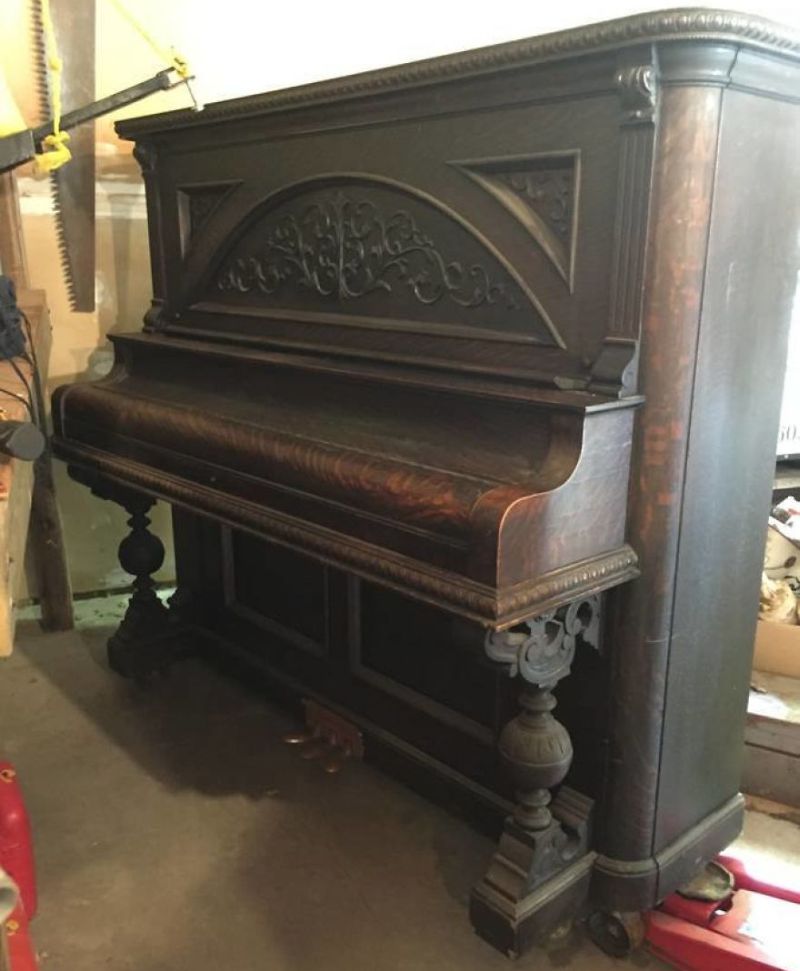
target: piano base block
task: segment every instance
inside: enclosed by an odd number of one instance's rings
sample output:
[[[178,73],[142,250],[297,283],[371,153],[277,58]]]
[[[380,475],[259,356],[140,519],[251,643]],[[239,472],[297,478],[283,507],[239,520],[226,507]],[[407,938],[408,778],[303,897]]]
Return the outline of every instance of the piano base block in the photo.
[[[473,891],[470,911],[474,929],[496,948],[516,958],[533,944],[540,943],[565,922],[572,922],[578,915],[586,898],[594,855],[588,852],[593,801],[566,786],[562,786],[552,806],[552,818],[546,828],[532,829],[521,826],[513,816],[508,818],[496,852],[484,877]]]
[[[142,680],[164,671],[177,660],[191,653],[189,630],[172,616],[170,611],[159,602],[162,609],[158,610],[152,605],[138,607],[132,612],[130,607],[120,626],[107,642],[109,666],[117,675],[136,680]]]
[[[534,945],[545,943],[550,936],[566,924],[571,924],[583,911],[588,896],[591,873],[596,854],[591,852],[583,854],[575,861],[546,880],[530,892],[516,899],[489,881],[503,847],[504,835],[501,846],[493,861],[488,874],[473,890],[470,902],[470,919],[475,932],[494,947],[512,958],[517,958]]]

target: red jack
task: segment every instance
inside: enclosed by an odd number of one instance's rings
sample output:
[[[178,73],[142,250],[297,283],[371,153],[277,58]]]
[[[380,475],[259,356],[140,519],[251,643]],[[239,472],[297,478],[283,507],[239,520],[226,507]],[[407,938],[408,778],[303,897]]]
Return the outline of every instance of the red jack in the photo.
[[[800,971],[800,945],[797,940],[800,923],[800,890],[764,880],[742,861],[732,856],[722,855],[716,860],[734,876],[734,888],[726,899],[716,902],[688,899],[676,893],[667,898],[661,906],[646,916],[646,940],[651,951],[681,971]]]
[[[19,890],[19,903],[5,923],[6,948],[11,971],[36,971],[37,965],[29,931],[29,921],[35,914],[37,906],[37,896],[30,823],[14,768],[9,763],[0,761],[0,868],[10,876]]]

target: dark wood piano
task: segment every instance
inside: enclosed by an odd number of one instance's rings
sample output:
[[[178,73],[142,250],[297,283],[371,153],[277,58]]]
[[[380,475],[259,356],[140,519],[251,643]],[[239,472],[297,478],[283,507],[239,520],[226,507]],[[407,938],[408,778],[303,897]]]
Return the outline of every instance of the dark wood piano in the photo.
[[[111,663],[121,674],[139,676],[175,657],[190,633],[267,675],[289,699],[311,701],[358,729],[368,757],[502,831],[496,856],[471,900],[474,928],[502,951],[517,954],[565,919],[588,910],[596,937],[624,941],[633,913],[647,909],[689,878],[738,833],[740,752],[787,330],[797,280],[799,39],[762,20],[703,9],[641,16],[275,93],[119,123],[120,135],[133,140],[147,189],[153,292],[143,332],[113,335],[117,363],[107,379],[60,388],[54,397],[55,451],[97,495],[123,503],[131,518],[120,561],[137,578],[128,614],[109,644]],[[156,499],[172,504],[179,586],[168,610],[155,596],[151,577],[164,552],[146,517]]]

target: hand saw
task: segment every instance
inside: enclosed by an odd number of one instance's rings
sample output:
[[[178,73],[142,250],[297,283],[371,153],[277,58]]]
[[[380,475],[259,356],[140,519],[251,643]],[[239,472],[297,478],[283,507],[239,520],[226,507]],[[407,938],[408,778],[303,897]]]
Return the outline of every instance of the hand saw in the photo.
[[[95,306],[95,133],[93,124],[85,124],[73,133],[70,140],[71,161],[50,175],[60,257],[71,308],[78,311],[93,311]],[[94,102],[95,81],[95,0],[50,0],[50,9],[59,52],[63,62],[62,81],[62,101],[67,108]],[[44,39],[41,0],[32,0],[32,10],[37,81],[41,122],[52,116],[46,53]]]
[[[95,133],[93,124],[87,124],[75,131],[70,140],[72,160],[65,166],[49,175],[55,213],[59,251],[71,309],[79,311],[93,311],[95,306]],[[94,101],[95,75],[95,0],[51,0],[50,9],[59,52],[63,61],[62,100],[65,106],[73,107]],[[43,30],[41,0],[33,0],[32,6],[38,95],[42,122],[52,116]]]
[[[157,92],[185,84],[194,79],[177,75],[174,68],[168,68],[141,82],[61,115],[60,130],[68,131],[122,107],[126,106]],[[43,151],[46,137],[53,132],[55,122],[51,119],[33,128],[24,129],[0,137],[0,173],[10,170],[34,158],[36,154]]]
[[[95,101],[94,96],[95,26],[95,0],[32,0],[32,8],[38,94],[42,115],[50,120],[38,126],[0,138],[0,172],[14,167],[42,150],[42,143],[54,130],[50,111],[52,96],[44,29],[45,7],[49,10],[57,50],[62,54],[60,89],[62,104],[81,106],[62,114],[59,129],[65,131],[82,126],[70,141],[71,159],[50,174],[60,256],[71,309],[79,311],[93,311],[95,304],[95,147],[94,125],[87,124],[102,115],[159,91],[185,83],[195,110],[201,110],[191,86],[192,76],[184,59],[172,51],[165,54],[117,0],[112,1],[150,45],[172,63],[171,67],[142,82]]]

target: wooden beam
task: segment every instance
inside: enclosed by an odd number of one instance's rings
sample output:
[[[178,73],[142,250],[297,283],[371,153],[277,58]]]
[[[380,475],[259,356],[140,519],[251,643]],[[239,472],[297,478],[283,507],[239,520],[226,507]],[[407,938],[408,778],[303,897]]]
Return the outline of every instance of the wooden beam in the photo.
[[[0,173],[0,269],[3,274],[11,278],[19,289],[28,287],[29,283],[18,193],[15,176],[12,172]]]

